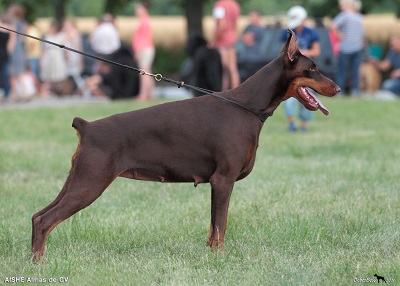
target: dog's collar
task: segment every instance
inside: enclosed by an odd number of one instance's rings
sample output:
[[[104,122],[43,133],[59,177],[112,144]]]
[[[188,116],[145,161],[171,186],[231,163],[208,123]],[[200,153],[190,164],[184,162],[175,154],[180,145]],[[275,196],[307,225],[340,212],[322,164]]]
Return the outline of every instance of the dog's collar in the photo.
[[[262,122],[263,123],[267,120],[268,116],[267,115],[263,115],[261,114],[257,116],[259,117],[259,118]]]
[[[223,100],[229,102],[238,106],[252,113],[258,117],[263,124],[269,116],[262,114],[258,114],[258,113],[243,105],[235,101],[230,99],[216,94],[212,92],[204,92],[207,94],[217,98],[221,100]]]

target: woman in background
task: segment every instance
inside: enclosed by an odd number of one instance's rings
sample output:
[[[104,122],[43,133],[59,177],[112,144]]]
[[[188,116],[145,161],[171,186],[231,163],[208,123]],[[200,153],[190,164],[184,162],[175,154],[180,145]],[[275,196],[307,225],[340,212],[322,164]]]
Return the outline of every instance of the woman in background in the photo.
[[[212,46],[216,47],[219,50],[221,57],[223,69],[223,77],[222,90],[232,89],[236,87],[240,84],[240,78],[237,66],[236,43],[238,39],[237,30],[237,22],[240,15],[240,7],[237,1],[233,0],[218,0],[215,4],[213,10],[213,16],[215,20],[215,26],[212,41]]]
[[[132,43],[132,47],[134,54],[135,59],[138,63],[139,68],[147,72],[151,72],[152,65],[154,58],[155,54],[155,50],[153,42],[153,33],[147,8],[142,4],[137,4],[135,12],[139,20],[139,24],[136,28],[134,32]],[[142,101],[150,100],[154,98],[154,82],[152,78],[147,76],[140,76],[139,93],[136,99]]]
[[[72,77],[79,91],[82,95],[86,95],[85,88],[85,82],[81,76],[83,69],[83,59],[82,55],[70,51],[66,51],[66,58],[68,73],[69,76]],[[65,19],[63,25],[63,31],[65,35],[65,45],[76,50],[81,51],[83,50],[82,38],[80,33],[76,27],[72,19]]]
[[[42,87],[42,96],[49,96],[50,94],[51,87],[53,83],[62,82],[68,78],[68,71],[67,66],[66,55],[64,50],[52,45],[43,44],[42,49],[42,55],[40,65],[41,74],[41,78],[43,82]],[[64,33],[62,33],[60,25],[57,21],[53,21],[50,25],[48,33],[44,37],[45,40],[57,43],[63,45],[65,45],[66,38]]]

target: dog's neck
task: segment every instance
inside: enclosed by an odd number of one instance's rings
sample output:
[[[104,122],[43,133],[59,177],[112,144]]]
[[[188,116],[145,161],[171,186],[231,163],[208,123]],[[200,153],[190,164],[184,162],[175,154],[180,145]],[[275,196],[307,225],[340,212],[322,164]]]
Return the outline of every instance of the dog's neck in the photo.
[[[282,101],[282,99],[289,85],[289,81],[283,76],[284,64],[282,57],[278,57],[267,65],[262,68],[238,87],[223,94],[225,96],[240,103],[256,113],[256,114],[261,115],[265,118],[267,118],[272,115],[274,111]]]

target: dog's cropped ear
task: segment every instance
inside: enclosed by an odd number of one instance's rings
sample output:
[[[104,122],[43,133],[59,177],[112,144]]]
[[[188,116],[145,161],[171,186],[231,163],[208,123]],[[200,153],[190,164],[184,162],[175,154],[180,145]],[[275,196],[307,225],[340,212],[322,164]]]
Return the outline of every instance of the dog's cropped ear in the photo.
[[[285,44],[284,49],[290,62],[294,62],[297,61],[298,57],[298,51],[297,39],[295,34],[292,30],[288,29],[289,36]]]

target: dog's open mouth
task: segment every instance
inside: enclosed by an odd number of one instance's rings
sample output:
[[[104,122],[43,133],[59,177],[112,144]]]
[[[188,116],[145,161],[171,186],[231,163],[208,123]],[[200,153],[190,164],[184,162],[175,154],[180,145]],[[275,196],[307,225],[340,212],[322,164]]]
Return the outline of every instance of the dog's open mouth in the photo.
[[[298,95],[301,102],[308,110],[315,111],[319,109],[321,110],[323,114],[327,116],[329,115],[329,111],[325,108],[321,101],[313,94],[309,91],[307,87],[303,86],[298,86],[297,91]]]

